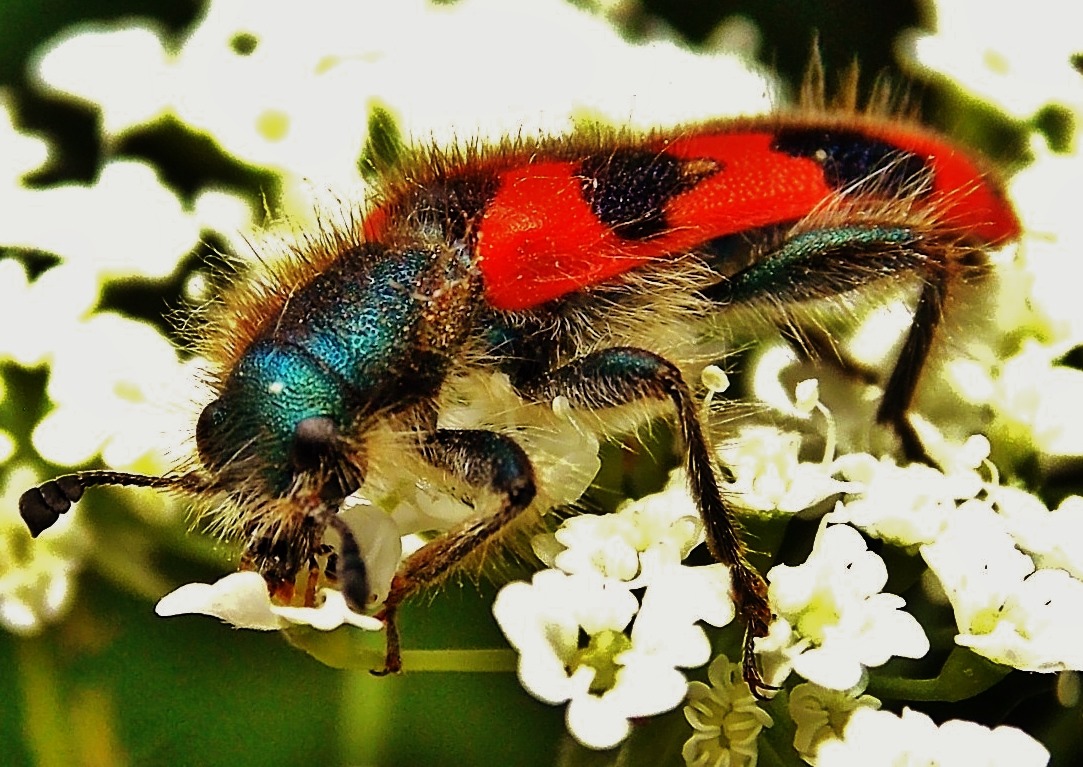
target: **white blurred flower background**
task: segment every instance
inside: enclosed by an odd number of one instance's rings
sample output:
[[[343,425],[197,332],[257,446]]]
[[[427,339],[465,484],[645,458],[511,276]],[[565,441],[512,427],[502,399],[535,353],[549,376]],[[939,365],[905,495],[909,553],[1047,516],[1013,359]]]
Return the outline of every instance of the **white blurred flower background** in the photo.
[[[1067,0],[1042,0],[1009,11],[970,1],[804,4],[530,0],[144,1],[57,4],[52,15],[27,0],[0,6],[0,480],[0,736],[6,764],[736,764],[1075,764],[1083,753],[1079,675],[1083,662],[1083,310],[1078,295],[1077,187],[1083,178],[1074,126],[1083,118],[1083,40]],[[868,88],[881,68],[912,79],[911,96],[935,125],[1000,162],[1026,231],[1022,240],[991,256],[1001,277],[977,316],[957,318],[945,358],[916,404],[915,428],[940,468],[905,464],[866,439],[877,388],[798,361],[779,340],[739,357],[737,391],[757,395],[762,416],[719,425],[719,446],[779,616],[759,650],[779,694],[758,702],[739,678],[740,627],[732,623],[724,569],[701,558],[702,528],[661,441],[627,471],[628,454],[603,446],[598,486],[581,505],[607,515],[575,516],[532,541],[535,560],[504,565],[496,583],[452,585],[404,610],[403,633],[419,667],[502,673],[415,673],[375,680],[364,666],[378,645],[364,630],[292,627],[285,643],[277,632],[234,631],[205,616],[158,618],[153,603],[173,591],[164,613],[196,612],[174,588],[232,573],[237,552],[189,530],[185,505],[143,490],[94,491],[41,538],[30,539],[17,515],[22,490],[72,468],[93,466],[160,474],[187,456],[200,402],[199,361],[180,341],[186,317],[213,293],[222,253],[246,257],[250,231],[283,216],[301,228],[327,200],[363,198],[367,163],[390,134],[437,145],[518,134],[563,134],[592,121],[639,128],[764,111],[791,102],[816,33],[829,74],[860,58]],[[581,471],[553,504],[579,497],[597,452],[557,402],[537,440],[555,475],[569,454]],[[872,367],[908,314],[886,310],[858,330],[846,351]],[[497,381],[484,397],[442,417],[502,429],[484,409],[516,414]],[[419,509],[434,497],[419,484],[395,511],[396,521],[459,508]],[[269,630],[297,619],[297,609],[260,604],[256,621]]]

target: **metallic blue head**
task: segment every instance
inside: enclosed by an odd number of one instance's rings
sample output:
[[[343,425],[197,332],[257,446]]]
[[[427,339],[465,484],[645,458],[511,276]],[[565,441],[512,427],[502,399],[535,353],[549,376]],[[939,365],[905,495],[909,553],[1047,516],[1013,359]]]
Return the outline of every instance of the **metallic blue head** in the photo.
[[[349,419],[344,390],[340,381],[302,348],[266,339],[253,345],[237,364],[221,396],[204,408],[197,425],[197,443],[200,456],[206,466],[217,471],[260,474],[269,492],[280,494],[287,489],[295,473],[317,468],[322,454],[332,449],[336,436],[348,425]]]
[[[371,243],[345,252],[309,283],[296,290],[233,367],[217,399],[205,408],[197,425],[197,446],[204,465],[216,475],[220,486],[284,496],[301,474],[312,479],[323,497],[346,496],[359,486],[364,469],[364,424],[381,413],[401,412],[435,395],[460,344],[477,301],[478,286],[466,255],[448,248],[389,250]]]

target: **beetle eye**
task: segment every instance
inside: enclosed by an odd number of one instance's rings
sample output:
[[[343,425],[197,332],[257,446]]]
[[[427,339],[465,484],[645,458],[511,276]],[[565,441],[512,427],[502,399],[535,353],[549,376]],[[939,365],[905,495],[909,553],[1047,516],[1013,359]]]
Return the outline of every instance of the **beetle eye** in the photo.
[[[338,431],[333,420],[326,416],[313,416],[301,420],[296,425],[291,446],[290,461],[295,471],[305,471],[318,468],[322,460],[327,458],[332,452],[338,442]]]
[[[228,410],[222,399],[217,399],[206,406],[199,416],[196,427],[196,443],[199,456],[206,467],[213,468],[220,466],[225,448],[222,437],[222,428],[227,418]]]

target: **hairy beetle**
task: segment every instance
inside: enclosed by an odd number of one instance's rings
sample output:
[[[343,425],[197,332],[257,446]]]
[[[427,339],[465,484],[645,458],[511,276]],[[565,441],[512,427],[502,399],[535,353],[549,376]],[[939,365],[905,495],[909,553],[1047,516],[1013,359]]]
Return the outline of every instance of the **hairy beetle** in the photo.
[[[751,647],[772,620],[763,579],[749,564],[688,381],[689,364],[643,339],[644,323],[666,321],[695,334],[754,313],[801,331],[792,309],[880,283],[914,278],[921,284],[912,327],[886,383],[877,419],[894,427],[909,454],[922,450],[905,417],[953,289],[983,272],[983,250],[1018,235],[1018,222],[998,187],[976,160],[924,129],[881,117],[826,112],[702,124],[643,136],[597,131],[569,138],[511,141],[496,147],[424,154],[384,179],[368,212],[346,216],[354,224],[304,240],[286,265],[237,284],[212,316],[204,349],[220,366],[213,400],[199,416],[196,432],[198,467],[163,478],[100,470],[66,475],[24,493],[19,510],[34,536],[49,527],[90,485],[140,485],[227,499],[233,510],[224,526],[243,541],[245,560],[275,588],[290,583],[321,553],[326,528],[338,531],[337,571],[348,602],[363,609],[370,592],[363,553],[337,513],[347,497],[363,486],[373,453],[367,436],[380,424],[410,435],[421,459],[473,488],[496,494],[499,508],[437,537],[403,561],[380,612],[387,625],[387,671],[401,667],[395,617],[400,604],[491,540],[533,503],[538,490],[532,461],[512,437],[493,431],[438,428],[436,399],[449,380],[475,369],[501,370],[524,399],[544,403],[563,396],[575,408],[601,410],[646,401],[666,403],[677,424],[690,484],[714,557],[732,568],[734,600],[746,626],[745,679],[762,689]]]

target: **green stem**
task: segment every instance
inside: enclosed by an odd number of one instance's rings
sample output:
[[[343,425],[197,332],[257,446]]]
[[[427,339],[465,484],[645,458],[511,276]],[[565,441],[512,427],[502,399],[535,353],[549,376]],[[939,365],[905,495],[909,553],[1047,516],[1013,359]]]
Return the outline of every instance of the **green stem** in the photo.
[[[16,645],[18,671],[23,702],[23,731],[26,744],[37,767],[67,767],[73,763],[71,745],[67,737],[71,729],[64,716],[66,708],[62,703],[51,644],[41,637],[17,640]]]
[[[511,649],[492,649],[490,650],[411,650],[403,652],[403,667],[409,671],[444,672],[466,672],[470,673],[487,672],[514,672],[517,667],[517,654]]]
[[[385,667],[385,655],[381,635],[375,633],[358,638],[358,632],[340,631],[327,633],[295,625],[282,633],[290,643],[330,667],[360,671],[377,671]],[[517,655],[512,649],[454,649],[428,650],[402,650],[402,666],[406,673],[421,672],[500,673],[514,672],[517,667]]]

